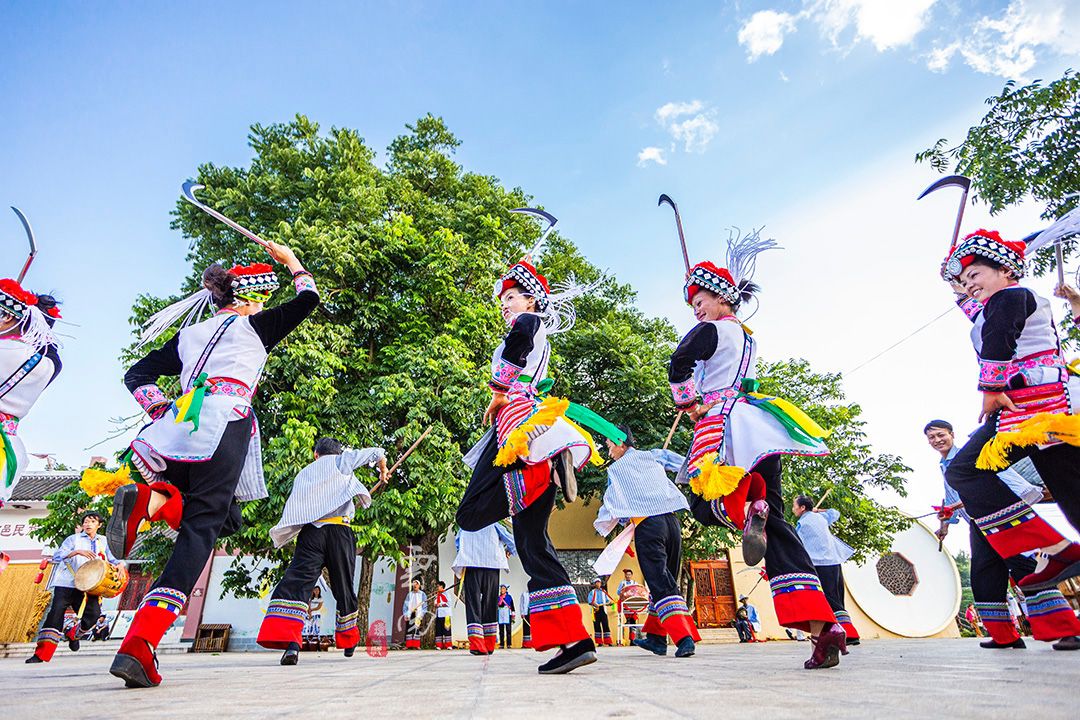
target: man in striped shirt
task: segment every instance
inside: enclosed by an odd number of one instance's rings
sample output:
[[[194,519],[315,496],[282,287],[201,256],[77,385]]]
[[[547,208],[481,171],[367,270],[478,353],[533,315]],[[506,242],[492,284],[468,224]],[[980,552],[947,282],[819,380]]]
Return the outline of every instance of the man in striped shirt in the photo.
[[[632,524],[638,560],[650,595],[649,613],[642,629],[647,637],[635,639],[634,644],[658,655],[666,655],[668,635],[677,646],[675,657],[693,656],[700,636],[677,584],[681,566],[681,529],[676,513],[689,508],[686,498],[671,481],[665,471],[677,473],[685,460],[682,456],[667,450],[642,451],[634,447],[634,436],[627,426],[619,426],[627,438],[618,446],[608,439],[607,446],[613,461],[608,467],[608,483],[601,508],[594,526],[601,535],[608,535],[618,524]]]
[[[280,522],[270,532],[275,547],[279,549],[295,537],[297,541],[292,561],[273,593],[257,639],[259,646],[285,650],[280,661],[282,665],[297,665],[309,598],[325,566],[328,571],[331,591],[337,605],[335,644],[348,657],[352,656],[360,637],[356,624],[358,606],[356,589],[353,584],[357,543],[351,523],[355,510],[354,499],[365,509],[371,505],[371,493],[355,476],[355,470],[363,466],[378,466],[381,481],[389,480],[385,451],[381,448],[345,450],[340,441],[325,436],[317,441],[314,448],[315,460],[297,474]]]
[[[792,511],[797,519],[796,531],[814,566],[829,604],[847,636],[847,644],[852,646],[860,644],[860,638],[844,605],[845,591],[841,565],[853,555],[853,549],[831,533],[830,526],[840,518],[840,512],[834,509],[815,509],[813,499],[800,494],[793,502]]]

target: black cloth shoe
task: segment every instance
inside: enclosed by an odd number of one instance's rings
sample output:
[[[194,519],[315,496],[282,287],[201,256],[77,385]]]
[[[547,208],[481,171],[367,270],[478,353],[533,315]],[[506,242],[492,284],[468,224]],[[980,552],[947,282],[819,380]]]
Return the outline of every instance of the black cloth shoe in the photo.
[[[343,652],[345,657],[353,657],[353,656],[355,652],[355,647],[351,647],[349,648],[345,648]]]
[[[980,647],[990,649],[1007,649],[1011,648],[1016,649],[1026,649],[1026,644],[1022,638],[1018,638],[1011,643],[1005,644],[1000,644],[992,639],[985,640],[980,643]]]
[[[35,654],[26,659],[24,663],[28,664],[43,663],[44,661],[39,657]]]
[[[81,644],[78,639],[69,639],[68,646],[70,651],[74,652],[78,652],[80,650]]]
[[[470,649],[470,654],[476,656],[485,656],[489,654],[485,651],[476,650],[474,649]]]
[[[1080,637],[1074,636],[1070,636],[1061,639],[1052,645],[1053,650],[1069,651],[1072,650],[1080,650]]]
[[[564,674],[583,666],[596,662],[595,643],[590,639],[580,641],[569,647],[563,647],[562,651],[549,661],[538,667],[539,674]]]
[[[696,647],[694,640],[689,635],[680,641],[677,645],[677,649],[674,656],[677,658],[689,657],[695,655]]]
[[[852,646],[856,646],[860,645],[861,641],[859,638],[851,639],[850,637],[846,642],[847,646],[851,647]]]
[[[290,643],[280,659],[280,664],[284,666],[292,666],[297,665],[300,647],[299,643]]]
[[[654,634],[647,634],[645,638],[638,638],[633,641],[634,645],[652,652],[657,655],[663,656],[667,654],[667,647],[666,636]]]

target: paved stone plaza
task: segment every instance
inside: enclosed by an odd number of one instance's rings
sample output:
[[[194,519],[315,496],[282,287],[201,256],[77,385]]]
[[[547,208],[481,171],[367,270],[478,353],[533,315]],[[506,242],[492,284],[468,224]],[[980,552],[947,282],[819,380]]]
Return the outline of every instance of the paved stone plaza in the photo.
[[[809,672],[800,667],[810,648],[807,643],[775,642],[758,645],[704,645],[692,659],[658,658],[635,648],[602,649],[600,662],[566,676],[539,676],[535,669],[541,656],[531,651],[502,651],[487,659],[474,657],[463,651],[392,652],[385,658],[304,653],[298,667],[279,667],[276,653],[185,654],[161,656],[164,685],[150,690],[125,690],[120,681],[107,674],[109,657],[78,657],[61,648],[51,665],[26,665],[16,658],[0,660],[5,718],[241,718],[414,718],[786,718],[1079,718],[1080,653],[1053,652],[1048,644],[1029,642],[1028,650],[986,651],[973,640],[872,641],[852,650],[839,669]]]

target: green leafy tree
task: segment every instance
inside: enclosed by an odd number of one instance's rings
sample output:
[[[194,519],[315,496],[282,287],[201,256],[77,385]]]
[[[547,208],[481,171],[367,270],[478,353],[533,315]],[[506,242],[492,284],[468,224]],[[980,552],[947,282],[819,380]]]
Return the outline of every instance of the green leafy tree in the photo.
[[[1077,206],[1076,193],[1080,186],[1080,75],[1070,69],[1059,79],[1046,84],[1039,80],[1021,87],[1009,80],[1000,94],[986,100],[989,109],[978,125],[971,127],[960,144],[953,146],[944,138],[916,155],[916,161],[928,163],[939,172],[953,171],[971,178],[974,198],[986,203],[993,215],[1030,197],[1043,206],[1042,218],[1055,219]],[[1053,251],[1046,249],[1036,259],[1036,271],[1041,274],[1054,267]]]

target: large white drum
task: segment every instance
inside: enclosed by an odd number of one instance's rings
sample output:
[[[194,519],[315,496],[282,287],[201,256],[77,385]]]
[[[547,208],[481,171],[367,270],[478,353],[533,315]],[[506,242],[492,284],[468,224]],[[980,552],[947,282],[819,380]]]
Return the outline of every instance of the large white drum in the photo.
[[[891,553],[870,557],[862,566],[851,562],[844,564],[843,571],[848,593],[868,617],[890,632],[907,637],[929,637],[941,631],[954,621],[961,603],[961,587],[960,578],[951,554],[938,550],[939,542],[935,535],[919,521],[913,521],[911,526],[894,537]]]

